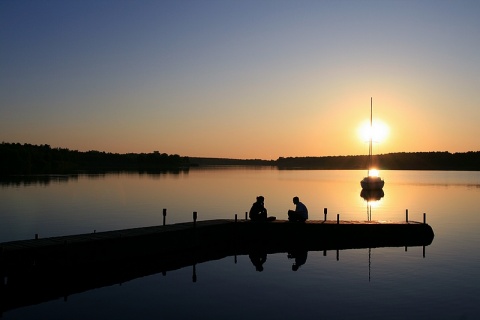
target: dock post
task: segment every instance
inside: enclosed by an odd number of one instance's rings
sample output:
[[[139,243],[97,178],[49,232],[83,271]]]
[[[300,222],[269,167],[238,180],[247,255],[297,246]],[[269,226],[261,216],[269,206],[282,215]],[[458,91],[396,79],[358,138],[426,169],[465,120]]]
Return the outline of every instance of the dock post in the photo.
[[[423,224],[426,224],[426,213],[423,213]]]
[[[167,209],[165,207],[163,210],[163,226],[165,226],[166,222]]]
[[[235,214],[235,223],[237,223],[237,214]]]
[[[339,224],[339,218],[340,214],[337,214],[337,224]]]
[[[35,234],[35,240],[39,239],[38,238],[38,234]]]
[[[406,209],[406,221],[408,224],[408,209]]]
[[[327,219],[327,208],[324,208],[324,223]]]
[[[336,261],[339,261],[339,249],[337,249],[336,252]]]
[[[196,226],[197,214],[196,210],[194,213],[193,211],[193,222],[194,228]]]
[[[245,212],[245,220],[248,220],[248,212]]]
[[[425,258],[425,244],[423,247],[423,258]]]

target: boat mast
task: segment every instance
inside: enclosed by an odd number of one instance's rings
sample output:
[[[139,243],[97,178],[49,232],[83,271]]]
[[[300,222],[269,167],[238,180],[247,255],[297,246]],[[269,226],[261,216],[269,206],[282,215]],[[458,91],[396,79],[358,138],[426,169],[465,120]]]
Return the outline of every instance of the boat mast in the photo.
[[[369,151],[369,162],[368,167],[367,176],[370,176],[370,169],[372,162],[372,154],[373,150],[372,146],[373,134],[373,126],[372,117],[373,109],[372,104],[373,106],[373,100],[371,96],[371,107],[370,126],[370,132]]]

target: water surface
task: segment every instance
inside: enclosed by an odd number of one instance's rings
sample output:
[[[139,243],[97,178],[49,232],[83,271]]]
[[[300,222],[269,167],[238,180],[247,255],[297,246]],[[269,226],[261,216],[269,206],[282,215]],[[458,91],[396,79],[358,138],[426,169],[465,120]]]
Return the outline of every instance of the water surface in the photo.
[[[4,319],[89,319],[218,318],[243,319],[248,317],[270,319],[287,318],[316,319],[320,318],[393,319],[475,319],[480,317],[480,235],[480,172],[404,171],[387,171],[381,173],[386,182],[383,198],[369,204],[360,195],[360,181],[365,173],[360,171],[281,170],[266,168],[217,168],[213,169],[196,169],[178,173],[150,174],[126,173],[97,175],[59,176],[31,180],[27,183],[3,182],[0,192],[0,242],[32,238],[36,234],[45,237],[77,233],[85,233],[162,224],[162,209],[167,208],[167,223],[191,221],[193,211],[198,212],[199,220],[244,217],[257,195],[264,195],[269,214],[285,220],[287,210],[293,208],[292,197],[299,196],[309,209],[310,219],[323,220],[324,207],[328,209],[328,219],[359,220],[369,219],[397,221],[405,220],[407,209],[411,220],[422,221],[424,212],[435,233],[434,242],[425,248],[425,257],[422,247],[378,248],[321,252],[309,252],[306,263],[296,271],[292,271],[293,260],[284,253],[268,255],[263,272],[256,271],[248,256],[230,257],[180,269],[163,274],[159,273],[116,285],[92,290],[53,301],[9,311],[3,314]]]

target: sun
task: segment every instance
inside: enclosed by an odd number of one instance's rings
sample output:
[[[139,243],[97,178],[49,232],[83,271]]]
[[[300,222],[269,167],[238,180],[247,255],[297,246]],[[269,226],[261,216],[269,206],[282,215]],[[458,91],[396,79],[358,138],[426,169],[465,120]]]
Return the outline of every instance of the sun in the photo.
[[[365,142],[369,142],[371,138],[373,142],[378,143],[382,142],[386,140],[389,134],[389,127],[383,122],[379,120],[374,120],[370,128],[370,122],[366,121],[359,126],[358,132],[360,139]]]

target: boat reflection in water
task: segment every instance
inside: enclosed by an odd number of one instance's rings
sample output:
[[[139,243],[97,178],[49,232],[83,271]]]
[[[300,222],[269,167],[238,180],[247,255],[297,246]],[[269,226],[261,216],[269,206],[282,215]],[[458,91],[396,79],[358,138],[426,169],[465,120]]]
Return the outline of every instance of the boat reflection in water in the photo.
[[[362,189],[360,196],[369,203],[372,202],[376,202],[382,199],[385,195],[383,190],[382,189],[378,190],[370,190]]]
[[[375,189],[362,189],[360,195],[367,203],[367,221],[372,221],[372,206],[376,206],[378,203],[384,196],[385,195],[383,189],[379,188]],[[369,273],[369,283],[371,279],[371,248],[368,248]],[[383,188],[383,184],[382,182],[382,186]]]
[[[379,189],[373,190],[362,189],[360,195],[367,203],[367,221],[371,221],[372,215],[371,217],[372,206],[376,206],[377,202],[379,202],[384,196],[385,195],[383,189]]]

